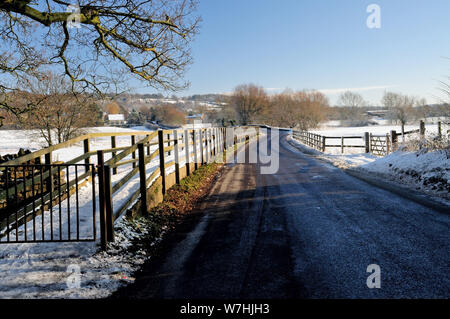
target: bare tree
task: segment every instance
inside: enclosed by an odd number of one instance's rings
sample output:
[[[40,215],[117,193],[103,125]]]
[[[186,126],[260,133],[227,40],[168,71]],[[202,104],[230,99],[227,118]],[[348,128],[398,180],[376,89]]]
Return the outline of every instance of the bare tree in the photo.
[[[285,91],[285,92],[275,95],[270,98],[270,102],[269,106],[263,112],[260,117],[262,122],[268,125],[274,126],[285,127],[295,127],[298,123],[299,118],[297,116],[300,110],[299,103],[295,98],[293,93],[289,91]]]
[[[392,92],[385,92],[385,93],[382,98],[381,103],[387,108],[391,110],[400,104],[401,96],[400,94]]]
[[[9,105],[11,100],[7,93],[15,89],[11,83],[23,77],[41,76],[44,66],[59,74],[65,74],[78,89],[99,93],[113,91],[112,85],[121,85],[131,78],[137,78],[148,86],[160,89],[175,90],[184,88],[188,84],[181,79],[186,67],[191,61],[189,45],[198,30],[199,19],[195,13],[197,0],[78,0],[78,7],[72,7],[70,1],[52,0],[41,1],[21,0],[6,0],[0,2],[0,36],[2,40],[2,46],[0,50],[0,73],[5,81],[0,82],[0,107],[19,114],[28,111],[32,104],[26,109],[15,109]]]
[[[264,122],[271,125],[283,127],[288,127],[292,128],[296,127],[302,130],[306,130],[317,126],[324,117],[324,108],[328,106],[328,100],[322,93],[315,91],[302,91],[296,92],[286,91],[271,97],[271,101],[270,106],[264,114]]]
[[[348,121],[347,125],[365,125],[364,116],[363,110],[360,108],[367,105],[367,103],[360,94],[349,91],[346,91],[339,96],[337,103],[341,108],[341,114],[344,121]]]
[[[71,92],[71,83],[61,77],[50,73],[46,78],[28,83],[29,91],[34,92],[42,99],[41,103],[26,114],[26,118],[22,125],[26,128],[37,130],[39,134],[46,142],[48,146],[63,142],[83,133],[84,128],[95,125],[100,116],[100,110],[89,97],[80,95],[76,96]]]
[[[365,106],[367,104],[364,100],[362,96],[360,94],[349,91],[346,91],[340,95],[338,101],[338,105],[343,106],[354,108]]]
[[[295,98],[298,103],[298,107],[293,110],[293,115],[297,122],[297,126],[305,130],[316,127],[325,117],[324,114],[325,110],[329,105],[328,99],[323,93],[316,91],[300,91],[295,94]]]
[[[231,97],[231,104],[239,118],[240,124],[246,125],[252,123],[268,104],[268,97],[266,91],[262,87],[251,84],[244,84],[236,87]]]
[[[441,89],[444,94],[445,94],[446,98],[446,103],[450,105],[450,76],[446,78],[449,82],[441,81]]]
[[[400,94],[392,92],[386,92],[383,97],[381,102],[387,107],[390,111],[391,118],[401,124],[402,135],[404,138],[404,127],[407,122],[413,118],[415,113],[414,106],[417,106],[421,103],[426,103],[425,99],[419,100],[414,97]]]

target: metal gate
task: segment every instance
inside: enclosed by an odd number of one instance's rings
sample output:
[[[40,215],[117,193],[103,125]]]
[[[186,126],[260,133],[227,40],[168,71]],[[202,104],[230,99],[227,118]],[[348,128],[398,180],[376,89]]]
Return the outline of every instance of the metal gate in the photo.
[[[61,242],[96,241],[96,217],[95,168],[93,164],[22,164],[20,165],[0,165],[0,243]]]

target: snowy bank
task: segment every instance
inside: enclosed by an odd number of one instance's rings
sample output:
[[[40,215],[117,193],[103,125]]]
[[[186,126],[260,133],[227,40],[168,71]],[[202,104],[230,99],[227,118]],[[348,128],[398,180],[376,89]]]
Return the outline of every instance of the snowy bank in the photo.
[[[103,298],[107,297],[121,286],[135,281],[132,275],[149,257],[144,250],[133,251],[129,249],[134,241],[144,237],[148,231],[144,225],[139,227],[125,220],[121,220],[116,225],[116,242],[110,245],[106,252],[101,251],[95,243],[55,243],[1,244],[0,249],[0,298],[76,298]],[[162,238],[157,238],[156,243]]]
[[[444,149],[427,152],[423,150],[415,152],[411,152],[397,151],[374,161],[360,166],[359,169],[368,172],[376,174],[381,177],[391,179],[401,184],[408,186],[413,187],[417,190],[422,190],[437,195],[446,199],[450,199],[450,149]]]
[[[435,196],[450,201],[450,149],[428,151],[424,150],[413,152],[403,151],[399,150],[381,158],[370,154],[342,154],[338,155],[323,153],[307,146],[289,136],[288,141],[304,152],[331,163],[336,166],[342,169],[349,169],[358,170],[376,177],[391,181],[408,188],[421,191],[430,195]]]

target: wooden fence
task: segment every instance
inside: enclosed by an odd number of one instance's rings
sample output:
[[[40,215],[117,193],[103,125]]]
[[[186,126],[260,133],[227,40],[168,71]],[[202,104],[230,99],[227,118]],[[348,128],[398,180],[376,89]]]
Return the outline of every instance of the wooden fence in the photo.
[[[70,147],[81,142],[83,146],[83,154],[65,162],[66,165],[83,163],[84,173],[76,176],[77,184],[83,180],[98,176],[100,223],[100,231],[102,247],[106,247],[106,242],[114,240],[114,221],[132,207],[137,209],[139,213],[145,215],[153,207],[162,201],[165,194],[170,187],[179,183],[184,177],[188,176],[201,166],[214,160],[219,156],[223,156],[226,150],[259,134],[259,130],[240,130],[229,143],[226,137],[227,132],[226,128],[220,127],[184,130],[161,130],[154,132],[101,133],[92,133],[81,136],[60,144],[43,149],[7,162],[0,166],[0,174],[4,171],[6,166],[10,167],[28,164],[43,156],[45,165],[52,165],[52,153],[58,150]],[[121,191],[122,187],[139,174],[139,188],[116,207],[112,196]],[[40,174],[36,174],[25,182],[15,186],[25,190],[40,181],[50,179],[56,172],[51,169]],[[91,151],[92,139],[110,137],[110,147]],[[117,147],[117,137],[130,137],[130,146]],[[8,193],[9,189],[0,189],[0,202]],[[123,166],[127,168],[120,173],[120,180],[113,176],[119,174],[118,169]],[[96,158],[97,166],[91,165],[92,158]],[[149,163],[154,163],[154,169],[146,167]],[[68,186],[73,186],[76,181],[68,181]],[[110,158],[105,161],[105,154],[110,154]],[[95,172],[91,171],[95,166]]]
[[[394,130],[386,134],[382,135],[372,134],[366,131],[363,135],[343,136],[338,137],[334,136],[325,136],[306,131],[293,130],[293,137],[308,146],[323,152],[325,152],[327,148],[340,148],[343,155],[346,148],[353,148],[360,149],[365,153],[371,153],[377,156],[384,156],[396,150],[398,143],[398,137],[401,136],[403,137],[412,134],[419,134],[424,137],[425,133],[425,125],[422,120],[420,123],[419,129],[398,133]],[[442,139],[442,123],[438,122],[438,137]],[[346,143],[346,141],[359,141],[359,144],[351,143]],[[447,135],[450,131],[450,130],[447,130]]]

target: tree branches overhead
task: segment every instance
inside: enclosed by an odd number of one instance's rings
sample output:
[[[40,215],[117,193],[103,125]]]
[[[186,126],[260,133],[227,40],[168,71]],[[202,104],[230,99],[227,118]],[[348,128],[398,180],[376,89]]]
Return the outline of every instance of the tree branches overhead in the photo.
[[[195,13],[197,0],[80,0],[77,5],[69,1],[49,0],[44,1],[18,0],[5,0],[0,3],[0,35],[2,42],[0,57],[0,72],[9,75],[8,81],[3,81],[0,85],[3,90],[10,88],[7,82],[20,77],[38,76],[43,68],[57,68],[69,78],[78,91],[87,91],[99,93],[112,91],[111,86],[116,86],[129,80],[133,77],[154,88],[169,90],[183,89],[187,84],[181,79],[186,67],[191,61],[189,45],[198,28],[199,20]]]

